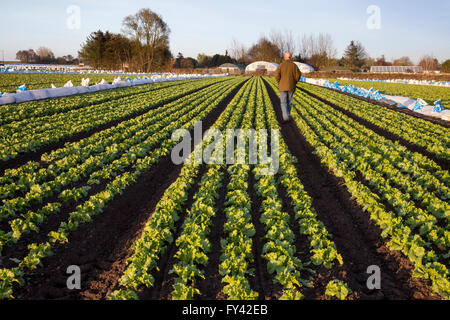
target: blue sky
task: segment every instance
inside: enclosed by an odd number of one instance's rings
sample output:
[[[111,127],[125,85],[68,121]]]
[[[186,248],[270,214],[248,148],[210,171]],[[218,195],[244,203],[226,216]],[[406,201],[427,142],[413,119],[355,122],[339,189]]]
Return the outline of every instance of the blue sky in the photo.
[[[207,54],[224,53],[234,38],[248,46],[255,42],[259,36],[269,33],[273,30],[291,30],[296,35],[324,32],[332,35],[339,57],[350,41],[359,39],[373,58],[385,54],[387,59],[408,55],[416,62],[423,54],[434,54],[441,62],[450,58],[450,0],[389,0],[307,0],[286,1],[258,0],[229,0],[225,1],[207,0],[125,0],[121,1],[111,0],[23,0],[19,1],[1,0],[0,9],[0,57],[3,49],[7,60],[14,59],[17,50],[46,46],[52,49],[57,56],[69,54],[75,55],[83,42],[90,33],[99,29],[120,32],[123,18],[127,15],[135,13],[141,8],[149,8],[161,15],[171,29],[171,49],[174,55],[181,51],[185,56],[196,57],[198,53],[203,52]],[[366,23],[369,17],[366,11],[369,5],[377,5],[381,11],[381,30],[371,30],[367,28]],[[69,14],[65,11],[73,4],[80,8],[80,29],[70,29],[66,26]]]

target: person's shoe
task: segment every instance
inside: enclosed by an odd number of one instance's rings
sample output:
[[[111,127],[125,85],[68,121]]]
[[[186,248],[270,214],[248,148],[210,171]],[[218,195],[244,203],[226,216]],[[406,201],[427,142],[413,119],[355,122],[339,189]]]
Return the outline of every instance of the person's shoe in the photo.
[[[286,119],[288,120],[284,119],[282,120],[281,124],[286,124],[290,122],[291,122],[291,118]]]

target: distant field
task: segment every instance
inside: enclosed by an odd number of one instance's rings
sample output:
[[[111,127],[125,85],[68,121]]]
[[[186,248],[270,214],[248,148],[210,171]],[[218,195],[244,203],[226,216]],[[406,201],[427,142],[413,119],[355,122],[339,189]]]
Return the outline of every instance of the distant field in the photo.
[[[333,79],[329,80],[333,82],[338,81],[340,84],[347,85],[353,84],[354,86],[368,89],[373,88],[376,90],[380,90],[380,92],[389,95],[400,96],[404,96],[416,99],[420,98],[426,101],[431,105],[438,99],[442,99],[442,103],[445,108],[448,109],[450,108],[450,88],[446,87],[442,87],[428,86],[408,84],[386,83],[363,81],[348,81]]]
[[[28,90],[37,89],[50,88],[52,83],[53,84],[58,87],[62,86],[70,80],[72,80],[73,85],[81,85],[82,78],[90,78],[90,84],[95,84],[104,79],[109,82],[112,82],[118,75],[101,75],[91,74],[87,75],[73,74],[0,74],[0,92],[15,92],[18,87],[24,84],[26,84]]]

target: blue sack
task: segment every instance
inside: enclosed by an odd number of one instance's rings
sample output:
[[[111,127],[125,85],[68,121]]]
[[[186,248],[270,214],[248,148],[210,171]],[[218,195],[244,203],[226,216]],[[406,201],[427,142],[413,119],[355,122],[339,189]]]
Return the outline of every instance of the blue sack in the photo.
[[[377,90],[374,94],[374,96],[373,94],[375,100],[378,101],[379,101],[383,98],[382,97],[381,93]]]
[[[126,80],[128,82],[132,82],[133,80],[129,77],[127,77]]]
[[[415,104],[415,105],[412,110],[415,111],[420,110],[425,106],[418,101],[420,100],[417,100]]]
[[[18,93],[19,93],[23,92],[27,90],[25,83],[24,85],[23,85],[19,87],[18,88],[16,91]]]
[[[444,111],[444,109],[441,102],[441,99],[434,102],[434,111],[439,113],[443,111]]]

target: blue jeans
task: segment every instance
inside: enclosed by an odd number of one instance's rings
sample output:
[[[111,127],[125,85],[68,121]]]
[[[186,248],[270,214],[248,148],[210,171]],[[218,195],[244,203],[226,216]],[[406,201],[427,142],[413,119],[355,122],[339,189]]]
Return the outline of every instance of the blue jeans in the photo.
[[[292,106],[294,91],[281,91],[280,94],[281,107],[283,119],[284,120],[286,121],[290,119],[290,114]]]

